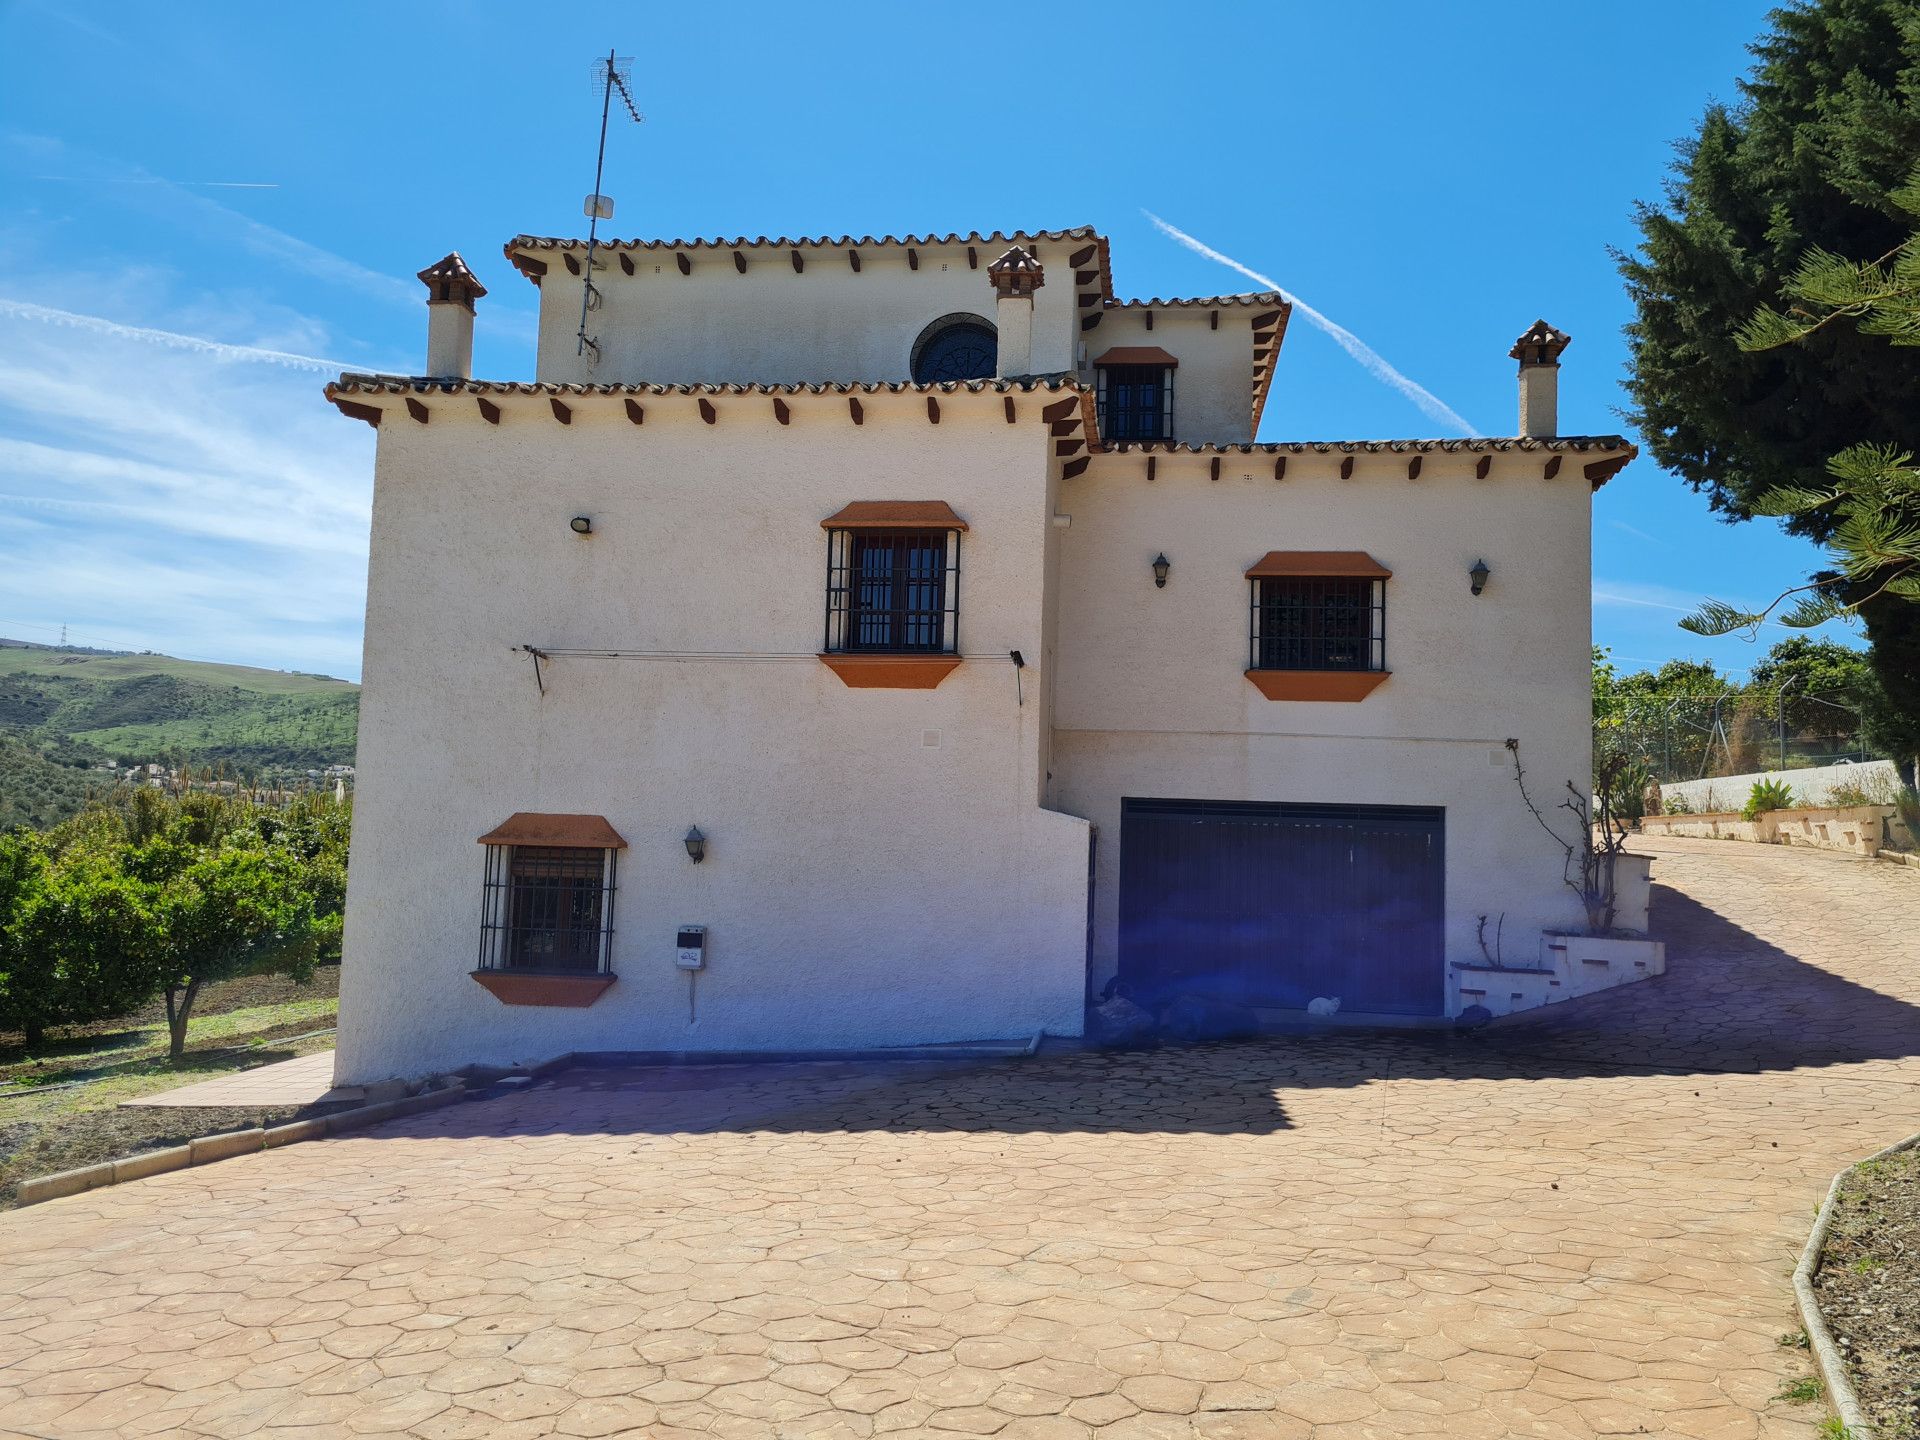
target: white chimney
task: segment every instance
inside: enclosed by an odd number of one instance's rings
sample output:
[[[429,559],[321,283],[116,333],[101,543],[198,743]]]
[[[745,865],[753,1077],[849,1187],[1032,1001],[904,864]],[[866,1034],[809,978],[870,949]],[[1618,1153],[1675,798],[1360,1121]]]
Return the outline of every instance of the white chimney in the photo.
[[[1557,399],[1559,357],[1570,342],[1570,337],[1540,319],[1516,341],[1509,355],[1519,361],[1519,414],[1518,433],[1525,437],[1548,438],[1558,436]]]
[[[453,252],[417,275],[428,288],[429,318],[426,375],[437,378],[471,378],[475,300],[487,293],[457,252]]]
[[[997,362],[996,373],[1000,378],[1032,374],[1034,292],[1044,284],[1044,269],[1032,251],[1015,246],[988,267],[988,275],[996,295]]]

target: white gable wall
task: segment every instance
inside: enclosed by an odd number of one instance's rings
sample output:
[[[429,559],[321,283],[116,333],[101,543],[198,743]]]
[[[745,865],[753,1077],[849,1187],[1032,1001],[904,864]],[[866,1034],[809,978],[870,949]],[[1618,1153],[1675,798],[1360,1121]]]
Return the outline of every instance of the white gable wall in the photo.
[[[1038,395],[1019,398],[1028,423],[1007,426],[998,394],[943,396],[941,424],[929,425],[923,396],[868,397],[864,426],[851,425],[844,398],[793,401],[790,426],[776,425],[768,398],[719,399],[719,425],[703,425],[692,398],[649,399],[644,426],[631,426],[618,399],[580,400],[562,427],[543,398],[506,398],[500,426],[484,424],[471,397],[429,397],[431,423],[420,427],[391,399],[379,443],[338,1075],[343,1084],[488,1060],[539,1061],[565,1052],[807,1048],[1079,1033],[1084,977],[1088,829],[1081,820],[1041,809],[1048,450]],[[518,810],[604,815],[630,843],[620,858],[611,990],[585,1010],[505,1006],[468,977],[478,954],[483,851],[476,838]],[[959,608],[964,663],[934,691],[850,690],[812,655],[822,643],[827,516],[854,499],[946,499],[973,528],[962,539]],[[538,693],[524,645],[792,655],[790,659],[555,659]],[[674,929],[708,924],[711,965],[693,984],[672,965]],[[690,863],[680,839],[696,823],[710,839],[706,863]],[[1010,649],[1026,654],[1025,705],[1016,704]],[[594,518],[588,538],[567,528],[576,513]]]
[[[1221,306],[1218,330],[1210,327],[1208,308],[1155,308],[1152,330],[1147,329],[1144,310],[1130,306],[1107,309],[1101,323],[1084,337],[1090,362],[1115,346],[1158,346],[1180,361],[1174,376],[1173,439],[1186,444],[1239,444],[1254,439],[1252,420],[1253,345],[1250,317],[1276,307]]]
[[[1530,963],[1539,930],[1578,924],[1583,912],[1561,880],[1563,856],[1523,808],[1503,741],[1518,737],[1534,800],[1549,812],[1590,775],[1590,489],[1575,456],[1547,481],[1540,455],[1496,455],[1488,480],[1474,478],[1475,455],[1428,454],[1410,482],[1407,455],[1359,455],[1352,480],[1339,479],[1340,455],[1291,455],[1286,480],[1274,481],[1271,455],[1225,455],[1217,483],[1204,456],[1157,456],[1153,482],[1140,455],[1104,456],[1064,486],[1057,507],[1073,517],[1061,540],[1052,803],[1099,827],[1092,968],[1095,989],[1115,970],[1121,799],[1126,796],[1445,807],[1448,960],[1480,960],[1475,916],[1506,917],[1508,963]],[[1364,550],[1392,571],[1385,602],[1387,682],[1360,703],[1269,701],[1247,679],[1250,589],[1243,572],[1270,550]],[[1484,557],[1493,573],[1484,595],[1472,596],[1467,570]],[[1172,565],[1166,589],[1155,589],[1149,562],[1163,551]]]
[[[748,271],[738,273],[730,250],[686,249],[692,272],[683,277],[670,250],[628,252],[637,274],[625,276],[612,250],[596,255],[596,284],[604,293],[603,305],[589,316],[588,330],[600,340],[601,360],[592,364],[577,355],[583,280],[568,273],[560,252],[537,252],[550,266],[542,281],[538,379],[558,383],[778,383],[909,380],[913,344],[928,325],[952,313],[971,314],[994,328],[995,297],[986,268],[1011,242],[976,247],[979,268],[969,268],[965,245],[918,247],[919,269],[911,269],[901,245],[861,249],[861,271],[853,272],[844,249],[803,249],[804,269],[795,273],[786,247],[747,248]],[[1079,315],[1068,257],[1090,241],[1030,242],[1046,270],[1046,281],[1035,296],[1033,374],[1073,370]]]

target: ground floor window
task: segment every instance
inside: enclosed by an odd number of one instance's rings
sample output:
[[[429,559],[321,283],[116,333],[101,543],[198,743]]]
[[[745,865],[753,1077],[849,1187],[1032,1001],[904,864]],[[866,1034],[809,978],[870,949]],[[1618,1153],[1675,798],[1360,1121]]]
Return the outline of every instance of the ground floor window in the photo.
[[[608,836],[559,834],[560,826],[519,825],[528,840],[558,840],[562,843],[506,843],[516,826],[511,822],[486,838],[480,969],[566,974],[598,974],[610,971],[618,845],[602,843]],[[515,817],[515,821],[566,819],[574,817]]]

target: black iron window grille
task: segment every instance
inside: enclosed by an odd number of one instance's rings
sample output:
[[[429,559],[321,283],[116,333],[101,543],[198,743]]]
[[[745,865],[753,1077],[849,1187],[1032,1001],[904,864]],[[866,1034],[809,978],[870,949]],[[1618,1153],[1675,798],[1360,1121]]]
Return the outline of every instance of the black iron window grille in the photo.
[[[491,845],[487,846],[479,969],[598,975],[610,972],[613,910],[618,850],[568,847]]]
[[[831,530],[829,540],[825,650],[830,653],[958,653],[959,531]]]
[[[1250,668],[1266,670],[1347,671],[1384,671],[1384,581],[1368,577],[1264,577],[1251,580]]]
[[[1097,366],[1097,396],[1101,439],[1111,441],[1170,441],[1173,437],[1173,370],[1169,367],[1149,365]]]

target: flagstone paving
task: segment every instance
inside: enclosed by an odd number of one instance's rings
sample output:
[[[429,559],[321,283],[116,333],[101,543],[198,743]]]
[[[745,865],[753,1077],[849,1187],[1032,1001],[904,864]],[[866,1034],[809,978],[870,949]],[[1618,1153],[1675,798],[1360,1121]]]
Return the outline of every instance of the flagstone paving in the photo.
[[[1843,1163],[1920,1127],[1920,874],[1811,852],[1706,841],[1660,840],[1655,917],[1672,942],[1671,974],[1520,1030],[1396,1039],[1342,1036],[931,1069],[806,1065],[570,1074],[521,1096],[439,1110],[357,1135],[226,1161],[0,1215],[0,1432],[36,1436],[742,1437],[949,1436],[1360,1440],[1388,1436],[1812,1436],[1823,1411],[1773,1398],[1808,1362],[1778,1338],[1795,1327],[1788,1275],[1828,1176]]]

